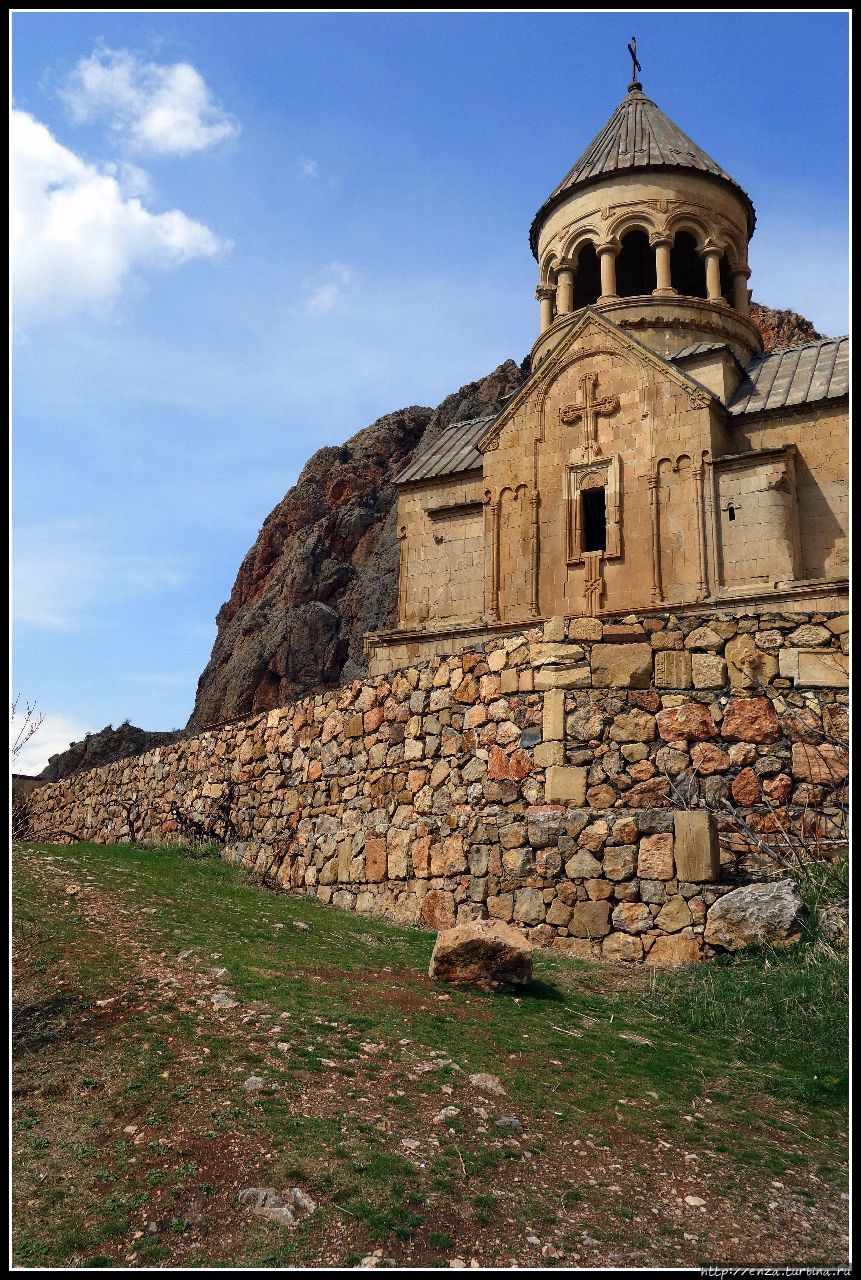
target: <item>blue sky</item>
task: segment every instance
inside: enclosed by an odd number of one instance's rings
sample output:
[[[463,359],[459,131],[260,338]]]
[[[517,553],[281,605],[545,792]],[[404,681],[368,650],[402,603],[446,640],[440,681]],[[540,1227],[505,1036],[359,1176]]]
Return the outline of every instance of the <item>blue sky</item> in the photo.
[[[536,268],[526,240],[532,215],[623,98],[631,69],[625,46],[636,31],[646,93],[751,194],[759,219],[750,252],[754,295],[773,306],[794,307],[831,336],[847,331],[848,17],[843,13],[579,14],[198,14],[142,13],[18,13],[13,20],[14,288],[14,687],[48,716],[20,767],[34,771],[73,738],[126,718],[151,730],[183,726],[215,635],[214,619],[263,520],[318,446],[340,442],[374,419],[406,404],[431,404],[510,357],[521,361],[537,335]]]

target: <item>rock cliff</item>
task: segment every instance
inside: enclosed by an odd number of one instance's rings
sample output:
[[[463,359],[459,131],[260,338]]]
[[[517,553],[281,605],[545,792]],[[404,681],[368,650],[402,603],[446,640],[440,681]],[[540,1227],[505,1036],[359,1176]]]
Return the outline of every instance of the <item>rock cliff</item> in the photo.
[[[149,732],[125,722],[115,730],[110,724],[97,733],[87,734],[83,740],[71,744],[67,750],[50,757],[48,764],[39,776],[40,781],[55,782],[79,772],[97,768],[121,759],[138,756],[156,747],[173,743],[182,735],[178,732]]]
[[[760,330],[766,351],[776,350],[822,339],[825,335],[816,331],[812,323],[802,316],[791,310],[772,309],[752,300],[750,308],[751,318]]]
[[[392,481],[421,443],[428,444],[449,424],[472,417],[503,400],[520,386],[527,375],[511,360],[447,398],[436,408],[411,407],[385,416],[349,439],[343,446],[321,448],[309,460],[292,489],[267,518],[254,545],[242,562],[230,598],[217,615],[218,632],[210,660],[199,681],[189,731],[278,706],[294,695],[345,682],[365,672],[362,643],[365,632],[382,629],[392,621],[396,604],[398,557],[395,524],[396,492]]]

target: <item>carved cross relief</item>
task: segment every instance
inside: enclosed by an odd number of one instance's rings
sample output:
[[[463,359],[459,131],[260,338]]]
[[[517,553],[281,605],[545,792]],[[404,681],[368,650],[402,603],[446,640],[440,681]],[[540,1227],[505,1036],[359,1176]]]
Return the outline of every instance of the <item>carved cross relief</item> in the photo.
[[[609,416],[618,411],[620,404],[618,396],[612,395],[596,398],[598,379],[598,373],[588,373],[580,376],[581,401],[564,405],[560,410],[560,420],[563,425],[572,425],[581,419],[583,423],[581,442],[586,462],[590,461],[601,452],[597,442],[597,424],[599,416]]]

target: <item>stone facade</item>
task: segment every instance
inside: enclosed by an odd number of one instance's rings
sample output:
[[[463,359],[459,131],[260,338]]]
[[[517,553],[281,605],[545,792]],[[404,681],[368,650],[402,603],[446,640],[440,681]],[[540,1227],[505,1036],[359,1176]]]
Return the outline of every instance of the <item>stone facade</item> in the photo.
[[[531,376],[494,418],[459,425],[398,477],[401,574],[397,628],[369,639],[373,656],[385,662],[384,649],[429,656],[446,637],[555,617],[603,617],[672,607],[703,610],[778,599],[784,611],[845,608],[848,564],[848,406],[845,341],[813,343],[763,358],[761,335],[750,319],[747,254],[756,219],[751,201],[737,184],[632,84],[628,97],[534,219],[530,241],[539,266],[540,333],[531,353]]]
[[[784,855],[788,840],[816,841],[826,853],[841,838],[847,770],[846,615],[632,615],[620,623],[563,618],[475,643],[458,654],[428,657],[399,669],[41,788],[30,799],[35,833],[100,841],[177,839],[193,827],[229,835],[226,857],[256,871],[266,882],[315,895],[326,903],[436,929],[482,917],[513,923],[534,942],[572,955],[670,965],[713,955],[706,931],[710,907],[737,886],[781,871],[762,851],[772,841]]]

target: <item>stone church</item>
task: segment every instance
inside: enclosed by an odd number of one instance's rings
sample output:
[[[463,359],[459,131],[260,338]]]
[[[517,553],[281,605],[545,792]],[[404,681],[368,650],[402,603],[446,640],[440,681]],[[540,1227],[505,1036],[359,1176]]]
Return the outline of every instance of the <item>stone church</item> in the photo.
[[[397,629],[372,638],[375,651],[406,649],[413,655],[452,650],[482,634],[553,617],[621,617],[630,612],[740,610],[766,602],[785,611],[844,608],[848,590],[848,339],[823,340],[764,354],[761,335],[749,316],[748,244],[757,220],[751,199],[735,180],[667,117],[634,80],[619,107],[537,212],[529,234],[538,269],[539,334],[530,353],[531,376],[494,417],[455,423],[397,477],[401,558]]]

